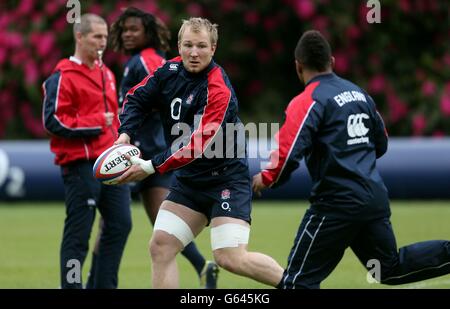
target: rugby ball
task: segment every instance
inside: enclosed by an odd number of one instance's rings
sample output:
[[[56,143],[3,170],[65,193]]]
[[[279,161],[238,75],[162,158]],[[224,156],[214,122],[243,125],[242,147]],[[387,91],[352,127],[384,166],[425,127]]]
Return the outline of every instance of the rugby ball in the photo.
[[[131,157],[141,157],[141,153],[139,149],[135,146],[130,144],[119,144],[111,147],[106,150],[99,156],[95,162],[93,169],[93,176],[100,181],[105,184],[109,185],[113,185],[117,183],[119,177],[129,169],[132,165],[130,161],[126,159],[125,155],[127,154]]]

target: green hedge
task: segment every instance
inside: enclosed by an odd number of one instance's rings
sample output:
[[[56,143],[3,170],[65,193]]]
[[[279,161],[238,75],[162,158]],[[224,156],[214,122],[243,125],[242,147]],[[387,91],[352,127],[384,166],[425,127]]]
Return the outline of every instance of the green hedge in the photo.
[[[375,99],[391,135],[410,136],[441,136],[450,134],[450,67],[448,2],[444,0],[415,0],[381,1],[381,23],[369,24],[366,19],[368,9],[365,1],[297,0],[271,1],[257,0],[150,1],[105,1],[81,1],[82,12],[93,12],[104,16],[108,22],[114,21],[124,7],[134,5],[157,15],[164,20],[172,31],[173,53],[168,56],[176,56],[176,35],[182,19],[191,16],[204,16],[219,24],[219,46],[215,58],[228,72],[240,101],[241,114],[244,121],[273,122],[282,120],[284,110],[290,99],[302,90],[295,73],[293,51],[299,37],[304,30],[315,28],[322,31],[330,41],[336,58],[336,72],[366,88]],[[69,57],[74,50],[71,25],[66,22],[67,0],[40,1],[34,0],[2,1],[0,8],[0,139],[37,138],[45,136],[41,121],[42,94],[41,85],[61,57]],[[113,70],[119,80],[125,58],[109,50],[105,55],[105,61]]]

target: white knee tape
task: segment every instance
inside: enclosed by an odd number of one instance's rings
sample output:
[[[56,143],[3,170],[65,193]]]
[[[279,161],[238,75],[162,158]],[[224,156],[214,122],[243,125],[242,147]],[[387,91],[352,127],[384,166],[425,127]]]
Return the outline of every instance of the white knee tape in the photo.
[[[211,246],[213,251],[217,249],[233,247],[237,247],[241,244],[248,244],[250,229],[249,227],[238,224],[231,223],[227,223],[222,225],[211,228]]]
[[[184,247],[185,246],[190,243],[194,238],[194,236],[188,224],[175,214],[169,211],[163,209],[159,210],[154,226],[154,230],[161,230],[166,232],[174,236],[182,242]]]

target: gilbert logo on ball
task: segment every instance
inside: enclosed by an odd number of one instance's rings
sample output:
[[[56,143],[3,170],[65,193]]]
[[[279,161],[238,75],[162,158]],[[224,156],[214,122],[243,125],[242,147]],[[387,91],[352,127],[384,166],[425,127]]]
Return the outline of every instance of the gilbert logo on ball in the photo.
[[[129,155],[131,157],[140,157],[141,153],[139,149],[135,146],[130,144],[122,144],[118,145],[115,145],[109,148],[102,153],[97,159],[94,165],[93,169],[93,173],[94,177],[100,181],[105,184],[112,185],[116,184],[119,177],[129,169],[132,165],[130,161],[126,159],[125,155]]]

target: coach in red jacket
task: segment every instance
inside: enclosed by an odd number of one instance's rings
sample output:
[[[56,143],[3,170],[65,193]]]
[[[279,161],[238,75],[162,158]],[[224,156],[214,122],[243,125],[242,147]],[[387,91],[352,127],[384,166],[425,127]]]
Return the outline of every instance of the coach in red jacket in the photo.
[[[93,257],[91,272],[94,276],[89,278],[89,287],[100,288],[117,288],[117,275],[122,254],[131,226],[129,188],[125,186],[107,186],[102,184],[92,176],[92,166],[97,157],[115,141],[119,124],[117,115],[118,106],[114,75],[101,61],[101,55],[106,47],[108,32],[106,22],[99,16],[92,14],[81,15],[81,22],[74,25],[74,34],[76,45],[74,56],[60,61],[52,74],[43,84],[44,99],[43,120],[45,128],[51,135],[50,147],[55,156],[55,164],[60,165],[65,188],[66,214],[61,250],[61,288],[81,288],[81,268],[88,252],[89,239],[97,208],[104,219],[102,234],[98,255]]]

